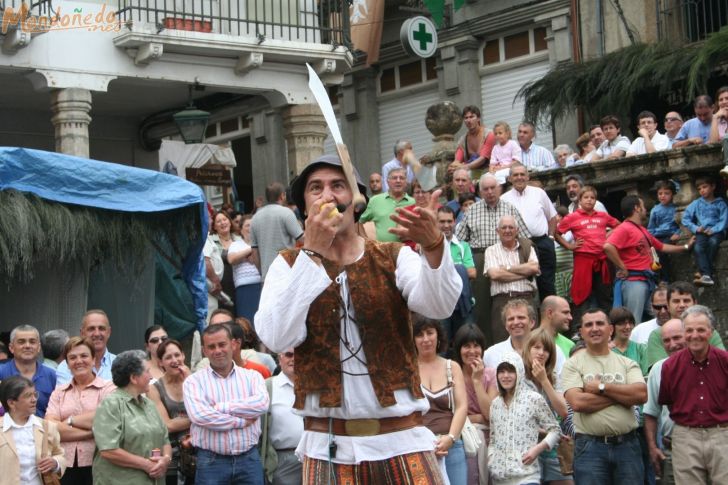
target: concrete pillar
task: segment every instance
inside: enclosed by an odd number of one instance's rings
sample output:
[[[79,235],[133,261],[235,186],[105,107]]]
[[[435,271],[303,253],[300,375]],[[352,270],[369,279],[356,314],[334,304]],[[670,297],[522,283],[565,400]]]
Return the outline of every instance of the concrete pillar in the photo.
[[[479,71],[480,63],[480,51],[482,43],[474,37],[468,36],[441,43],[440,48],[440,61],[438,65],[438,76],[441,98],[452,101],[461,108],[468,105],[482,106],[481,84]]]
[[[377,97],[377,78],[378,72],[371,68],[345,74],[341,89],[341,95],[339,99],[341,127],[343,140],[347,145],[352,161],[362,177],[367,178],[371,172],[380,172],[382,165],[390,159],[381,161],[380,148],[379,113]]]
[[[55,89],[51,94],[51,107],[53,114],[51,120],[55,128],[56,152],[87,158],[89,157],[89,125],[91,121],[90,111],[92,104],[91,92],[86,89],[74,88]]]
[[[252,113],[250,117],[252,174],[254,197],[264,196],[265,186],[277,180],[287,186],[291,178],[286,161],[285,139],[282,127],[283,123],[280,109],[272,109],[268,108]]]
[[[283,111],[283,121],[284,135],[286,140],[289,172],[298,174],[313,160],[324,154],[324,142],[328,132],[325,120],[318,106],[313,104],[304,104],[302,105],[293,105]]]

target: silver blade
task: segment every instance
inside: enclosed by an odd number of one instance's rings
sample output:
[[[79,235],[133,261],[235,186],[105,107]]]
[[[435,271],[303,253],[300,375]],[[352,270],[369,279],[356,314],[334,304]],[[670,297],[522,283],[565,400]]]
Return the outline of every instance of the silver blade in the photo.
[[[343,142],[335,114],[325,87],[316,73],[308,63],[306,64],[309,74],[309,81],[308,85],[314,96],[323,114],[330,132],[336,144],[343,144]]]

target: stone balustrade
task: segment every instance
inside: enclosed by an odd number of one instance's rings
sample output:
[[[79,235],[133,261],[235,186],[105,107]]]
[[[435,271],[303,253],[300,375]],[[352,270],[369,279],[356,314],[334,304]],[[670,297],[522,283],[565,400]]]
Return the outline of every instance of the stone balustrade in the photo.
[[[599,192],[601,199],[615,193],[632,193],[642,195],[649,209],[655,202],[655,195],[651,189],[656,181],[662,179],[672,179],[680,183],[680,190],[673,199],[680,215],[690,202],[699,196],[693,182],[698,175],[708,174],[717,178],[720,170],[725,166],[728,155],[728,146],[723,151],[720,144],[709,144],[642,155],[634,157],[596,162],[563,169],[553,170],[532,174],[531,179],[540,181],[553,200],[559,195],[563,201],[565,182],[566,177],[571,174],[580,174],[587,183],[595,186]],[[724,297],[728,292],[728,242],[724,242],[719,250],[716,262],[715,286],[709,288],[703,287],[699,289],[698,301],[714,311],[718,320],[718,329],[724,341],[728,343],[728,299]],[[672,255],[673,267],[673,280],[692,281],[696,268],[692,254]],[[725,194],[719,189],[716,194],[725,198]],[[621,214],[612,214],[621,219]]]

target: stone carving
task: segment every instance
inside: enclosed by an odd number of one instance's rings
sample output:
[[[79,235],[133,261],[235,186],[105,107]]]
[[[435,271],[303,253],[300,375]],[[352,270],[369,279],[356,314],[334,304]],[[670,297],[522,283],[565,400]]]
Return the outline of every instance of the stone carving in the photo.
[[[428,130],[433,136],[434,144],[430,153],[423,158],[422,164],[437,164],[437,180],[439,185],[449,184],[451,177],[447,172],[447,167],[454,159],[457,146],[455,135],[461,128],[463,121],[459,107],[451,101],[444,101],[432,105],[427,109],[425,123]]]

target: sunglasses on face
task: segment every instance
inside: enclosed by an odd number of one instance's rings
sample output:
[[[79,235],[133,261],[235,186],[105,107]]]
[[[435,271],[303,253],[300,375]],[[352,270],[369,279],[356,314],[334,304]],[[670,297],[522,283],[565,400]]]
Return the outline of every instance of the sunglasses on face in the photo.
[[[286,352],[282,354],[285,358],[292,358],[294,357],[294,353],[292,352]]]
[[[652,305],[654,310],[659,311],[663,311],[668,309],[668,306],[666,305]]]
[[[168,340],[168,336],[163,336],[161,337],[153,337],[149,339],[148,343],[156,344]]]
[[[681,119],[672,117],[670,118],[665,118],[664,122],[665,121],[666,122],[681,121],[679,120]]]

